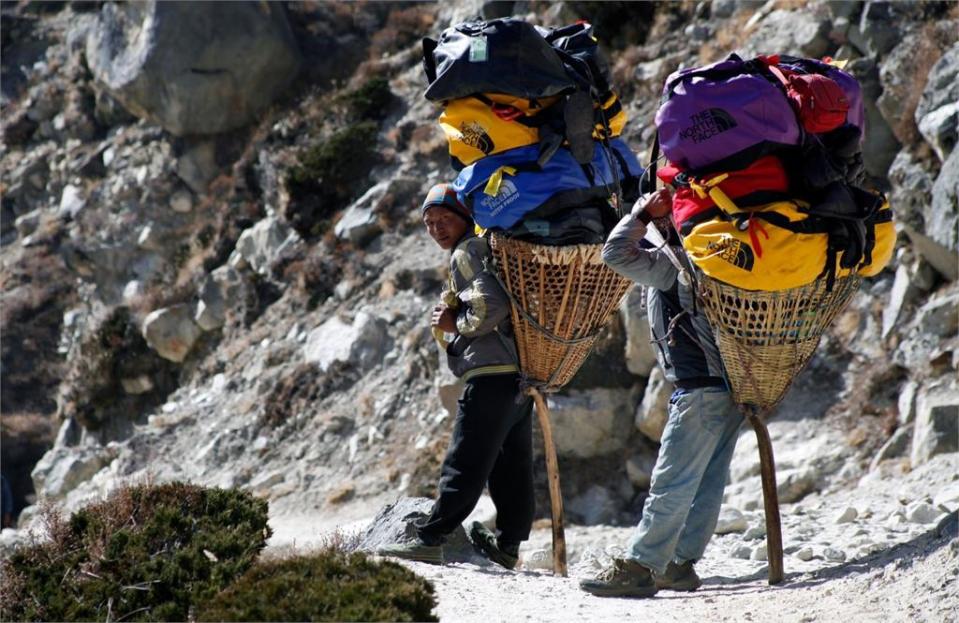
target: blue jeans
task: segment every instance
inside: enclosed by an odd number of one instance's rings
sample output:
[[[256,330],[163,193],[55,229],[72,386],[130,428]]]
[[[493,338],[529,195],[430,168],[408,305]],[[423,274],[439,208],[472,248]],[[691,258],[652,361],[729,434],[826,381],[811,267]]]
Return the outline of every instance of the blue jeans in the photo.
[[[690,390],[677,389],[670,398],[668,419],[663,434],[658,458],[653,471],[650,492],[645,504],[642,518],[629,542],[626,556],[661,574],[671,560],[680,563],[700,558],[714,532],[728,477],[729,467],[743,419],[727,390],[719,388],[701,388]]]

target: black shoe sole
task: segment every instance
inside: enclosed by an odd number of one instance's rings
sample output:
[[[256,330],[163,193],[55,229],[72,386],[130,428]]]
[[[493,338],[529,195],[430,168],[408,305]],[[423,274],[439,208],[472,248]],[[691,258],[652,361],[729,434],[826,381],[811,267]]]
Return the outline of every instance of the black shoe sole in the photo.
[[[490,560],[495,563],[509,570],[514,570],[518,562],[518,557],[514,558],[504,553],[494,544],[495,537],[481,522],[472,522],[469,532],[469,538],[476,549]]]
[[[650,587],[638,587],[630,589],[615,589],[589,588],[579,585],[582,590],[598,597],[612,597],[635,598],[648,598],[652,597],[660,590],[654,586]]]

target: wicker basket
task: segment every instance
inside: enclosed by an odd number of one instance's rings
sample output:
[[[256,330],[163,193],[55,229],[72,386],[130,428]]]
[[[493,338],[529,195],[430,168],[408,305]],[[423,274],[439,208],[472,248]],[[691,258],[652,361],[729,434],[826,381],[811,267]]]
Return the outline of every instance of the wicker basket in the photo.
[[[766,413],[781,401],[796,375],[808,364],[825,330],[846,306],[862,282],[858,275],[837,279],[831,291],[827,290],[825,278],[805,286],[776,292],[743,290],[700,274],[698,276],[700,296],[717,341],[736,402]]]
[[[602,245],[544,246],[512,239],[494,233],[491,237],[491,246],[501,280],[512,299],[511,311],[521,368],[528,382],[544,391],[556,391],[570,381],[587,357],[601,329],[619,306],[632,282],[607,268],[601,257]]]

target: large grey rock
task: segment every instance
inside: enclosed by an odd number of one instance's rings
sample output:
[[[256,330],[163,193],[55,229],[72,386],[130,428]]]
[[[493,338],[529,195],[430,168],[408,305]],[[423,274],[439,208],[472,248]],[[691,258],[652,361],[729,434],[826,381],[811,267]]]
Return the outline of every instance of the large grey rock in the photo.
[[[433,501],[425,498],[415,498],[403,497],[392,503],[387,505],[376,515],[360,538],[357,546],[358,550],[374,553],[382,547],[393,544],[413,541],[416,536],[414,522],[427,518],[433,506]],[[465,562],[485,566],[493,565],[488,559],[476,552],[469,540],[463,527],[459,525],[446,539],[443,548],[444,561],[449,562]]]
[[[904,456],[910,451],[912,438],[913,425],[910,424],[898,427],[891,437],[886,441],[873,458],[870,464],[869,471],[873,471],[879,468],[880,463],[887,460],[899,458]]]
[[[937,454],[959,451],[959,382],[953,380],[921,389],[917,401],[916,417],[911,457],[913,467],[920,465]]]
[[[570,390],[566,393],[548,396],[548,400],[555,444],[559,455],[585,458],[607,454],[622,449],[629,437],[631,417],[630,390],[614,388],[596,388],[589,390]]]
[[[893,354],[893,362],[909,370],[914,375],[930,377],[943,374],[943,370],[936,370],[944,363],[954,361],[953,354],[959,347],[959,337],[957,337],[955,308],[959,302],[959,293],[953,285],[948,290],[938,292],[917,310],[913,315],[914,319],[906,328],[899,344]]]
[[[199,291],[199,298],[194,317],[195,322],[205,331],[210,331],[223,326],[231,309],[237,307],[242,296],[243,290],[243,280],[239,272],[229,266],[223,266],[214,270],[204,281]]]
[[[890,205],[894,207],[896,221],[908,224],[915,230],[924,231],[924,214],[931,204],[933,187],[935,179],[926,166],[908,149],[901,149],[891,164],[888,177],[892,187],[889,196]]]
[[[171,361],[180,362],[184,360],[196,341],[200,337],[201,331],[194,321],[191,306],[186,304],[181,304],[153,311],[144,319],[142,333],[149,346],[155,350],[160,356]]]
[[[385,321],[365,311],[360,311],[350,324],[336,316],[331,318],[308,334],[304,352],[305,360],[309,363],[316,363],[324,373],[337,361],[351,364],[362,370],[370,369],[382,361],[383,356],[389,351],[391,344]]]
[[[630,373],[643,377],[648,377],[656,364],[656,355],[651,341],[648,320],[644,307],[645,289],[637,286],[630,289],[620,309],[626,336],[626,349],[625,356],[627,367]]]
[[[739,509],[729,506],[723,506],[720,511],[715,530],[715,534],[720,535],[735,533],[742,533],[746,531],[748,527],[748,522],[743,514]]]
[[[903,223],[902,227],[917,252],[940,274],[950,281],[956,281],[959,277],[959,251],[945,247],[940,243],[916,230],[907,223]]]
[[[900,264],[897,268],[894,282],[887,301],[883,308],[882,315],[882,338],[886,337],[897,327],[902,311],[911,301],[915,300],[919,290],[914,286],[912,276],[908,266]]]
[[[953,150],[959,137],[957,126],[959,115],[959,43],[957,43],[940,58],[930,70],[923,93],[915,112],[915,120],[923,137],[934,149],[943,162]]]
[[[759,26],[750,36],[741,51],[750,56],[776,50],[782,53],[803,56],[818,57],[824,55],[830,45],[828,37],[830,30],[830,21],[809,11],[774,10],[758,22]]]
[[[857,25],[850,33],[850,40],[860,51],[873,57],[881,56],[893,49],[900,37],[900,25],[897,20],[901,12],[896,9],[894,2],[866,2]]]
[[[634,423],[637,429],[650,439],[657,442],[661,440],[662,435],[668,416],[668,404],[672,389],[672,384],[668,382],[660,369],[656,367],[651,372],[642,401],[636,412]]]
[[[943,164],[932,190],[932,202],[930,208],[925,211],[925,234],[947,249],[955,251],[959,248],[959,150],[953,150]]]
[[[585,492],[575,497],[567,504],[565,508],[572,518],[585,525],[607,524],[616,520],[618,513],[618,505],[616,499],[605,487],[598,485],[593,485]]]
[[[921,48],[921,35],[914,33],[904,37],[883,60],[879,70],[879,79],[882,86],[882,93],[875,104],[899,141],[905,143],[911,140],[915,135],[916,122],[912,119],[921,95],[916,85],[915,66],[917,50]]]
[[[31,473],[35,491],[42,497],[52,499],[61,499],[79,485],[89,479],[112,460],[113,453],[102,447],[79,447],[75,448],[55,448],[47,452],[36,465]]]
[[[177,136],[220,133],[246,125],[268,106],[296,75],[300,64],[299,52],[281,4],[262,2],[150,2],[105,3],[87,41],[87,60],[93,74],[117,100],[138,117],[150,119]]]
[[[391,182],[385,181],[375,185],[346,209],[334,228],[334,232],[337,237],[348,240],[357,244],[363,245],[382,232],[375,209],[378,202],[383,199]]]
[[[846,69],[859,80],[862,91],[868,131],[865,134],[862,151],[865,168],[868,174],[876,178],[882,179],[887,177],[890,166],[900,149],[900,143],[878,108],[876,103],[882,92],[879,76],[878,66],[874,60],[863,58],[850,62]]]
[[[657,457],[654,453],[638,453],[630,457],[626,462],[626,470],[627,476],[631,484],[638,489],[645,490],[649,488]]]
[[[235,251],[254,271],[263,274],[268,273],[271,263],[280,256],[286,248],[291,246],[299,240],[298,234],[288,226],[275,217],[268,217],[258,222],[251,228],[244,230],[237,241]]]

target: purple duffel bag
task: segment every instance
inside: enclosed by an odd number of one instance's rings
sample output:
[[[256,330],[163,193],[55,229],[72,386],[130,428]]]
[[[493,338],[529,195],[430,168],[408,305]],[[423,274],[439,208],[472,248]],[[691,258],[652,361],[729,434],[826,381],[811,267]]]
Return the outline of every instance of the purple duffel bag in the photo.
[[[745,61],[734,54],[722,61],[702,67],[684,69],[670,75],[665,82],[661,105],[655,118],[662,150],[670,162],[691,173],[700,175],[717,172],[743,169],[762,156],[800,145],[804,139],[802,129],[780,82],[768,69],[766,62],[762,57]],[[804,73],[821,73],[837,81],[848,97],[851,105],[847,121],[862,129],[862,99],[856,79],[828,65],[811,60],[782,57],[780,67]]]

